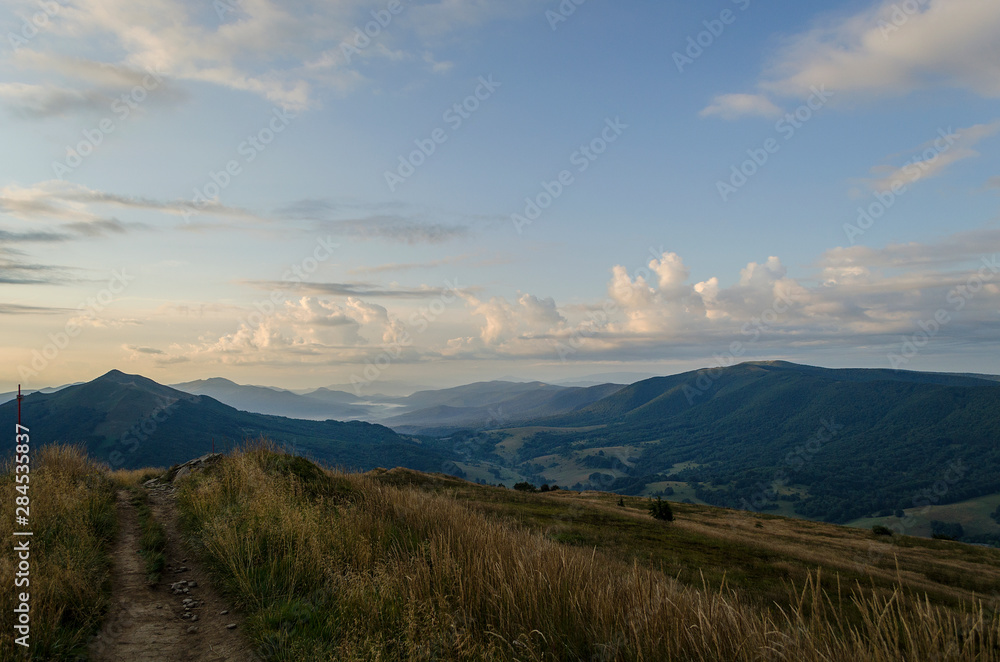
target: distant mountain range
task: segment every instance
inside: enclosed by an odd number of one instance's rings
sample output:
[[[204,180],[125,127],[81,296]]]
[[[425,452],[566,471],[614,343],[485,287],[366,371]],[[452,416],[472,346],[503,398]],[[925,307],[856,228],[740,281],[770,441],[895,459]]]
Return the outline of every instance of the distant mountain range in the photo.
[[[440,435],[466,428],[501,427],[540,417],[565,414],[597,401],[621,388],[621,384],[605,384],[589,388],[560,386],[539,382],[519,382],[497,381],[475,383],[447,389],[418,391],[408,396],[391,396],[381,395],[364,398],[351,393],[323,388],[298,393],[277,388],[240,385],[225,379],[215,378],[172,385],[178,390],[197,395],[206,395],[240,410],[258,413],[314,420],[362,420],[381,423],[402,433]]]
[[[919,511],[929,517],[944,504],[974,503],[976,531],[1000,542],[1000,526],[987,517],[1000,502],[1000,378],[995,376],[856,369],[827,369],[780,362],[757,362],[643,380],[627,386],[566,387],[539,382],[485,382],[363,402],[350,393],[327,389],[298,393],[213,379],[167,387],[140,376],[113,371],[91,382],[27,395],[23,410],[36,444],[59,441],[83,444],[92,455],[118,467],[165,466],[262,436],[299,453],[330,464],[359,469],[400,466],[449,473],[475,481],[514,483],[521,480],[634,494],[660,494],[728,507],[763,510],[840,523]],[[291,418],[276,413],[323,418],[371,417],[387,424]],[[0,420],[13,421],[16,402],[0,404]]]
[[[31,393],[22,402],[23,415],[35,444],[59,442],[83,445],[90,455],[118,468],[174,465],[215,449],[223,450],[256,438],[265,437],[293,452],[332,464],[359,469],[369,469],[379,466],[420,466],[429,471],[447,469],[446,457],[414,439],[400,436],[388,428],[363,422],[309,421],[240,411],[205,395],[192,395],[139,376],[112,371],[90,382],[61,389],[53,393]],[[11,401],[0,406],[0,421],[16,421],[17,403]]]
[[[360,399],[349,393],[320,389],[303,394],[270,387],[240,385],[226,379],[214,378],[171,385],[175,389],[195,395],[206,395],[240,410],[257,413],[313,420],[370,420],[375,412],[373,407],[353,404]]]

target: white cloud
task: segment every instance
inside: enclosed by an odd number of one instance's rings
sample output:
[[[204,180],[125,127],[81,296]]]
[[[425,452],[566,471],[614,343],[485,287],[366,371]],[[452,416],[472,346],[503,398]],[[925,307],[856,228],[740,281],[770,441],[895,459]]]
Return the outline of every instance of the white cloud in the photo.
[[[703,117],[717,116],[727,120],[731,120],[747,115],[764,117],[768,118],[780,116],[782,110],[763,94],[744,94],[734,93],[720,95],[715,98],[712,103],[698,114]]]
[[[60,79],[44,83],[46,92],[8,89],[8,98],[18,92],[22,110],[53,113],[96,103],[96,91],[137,84],[128,80],[136,72],[156,71],[171,80],[200,82],[258,95],[277,105],[298,111],[316,105],[317,89],[345,93],[365,80],[359,66],[373,59],[412,64],[434,73],[448,72],[453,63],[436,59],[432,50],[453,33],[537,10],[544,0],[512,0],[501,4],[479,0],[445,0],[421,4],[403,2],[404,11],[398,14],[367,43],[355,44],[356,31],[372,22],[371,10],[385,9],[364,0],[305,0],[289,3],[278,0],[241,0],[237,2],[193,3],[182,0],[80,0],[62,7],[45,29],[46,38],[38,38],[17,50],[12,60],[17,66]],[[30,15],[39,8],[29,0],[0,0],[0,5]],[[75,60],[57,54],[49,48],[88,54]],[[356,57],[347,58],[342,47],[345,43],[357,47]]]
[[[932,244],[893,244],[880,249],[858,246],[830,249],[819,258],[809,273],[794,277],[777,256],[750,263],[728,275],[691,283],[690,270],[679,255],[666,251],[633,273],[619,264],[611,269],[605,298],[561,307],[553,298],[525,293],[477,297],[471,287],[456,293],[466,306],[449,307],[444,319],[413,317],[416,306],[397,299],[390,308],[355,297],[306,296],[283,302],[271,315],[255,316],[248,308],[233,332],[170,348],[167,355],[148,354],[151,361],[166,362],[185,360],[214,363],[267,364],[361,365],[379,355],[391,355],[391,363],[449,359],[558,361],[560,357],[583,361],[661,360],[682,357],[703,358],[726,353],[735,341],[761,354],[822,349],[870,347],[899,348],[900,338],[919,331],[919,322],[932,319],[943,308],[954,318],[928,351],[947,352],[954,343],[1000,337],[1000,229],[986,229],[947,236]]]
[[[955,131],[941,131],[938,137],[919,146],[910,152],[910,157],[904,165],[898,167],[887,165],[877,166],[871,170],[877,178],[869,181],[870,187],[877,191],[886,191],[901,186],[905,186],[938,176],[955,163],[981,155],[973,148],[979,143],[1000,131],[1000,119],[991,123],[976,125]]]
[[[723,95],[760,99],[754,103],[765,109],[768,98],[781,97],[801,99],[809,96],[812,87],[822,85],[836,94],[835,103],[903,96],[919,90],[936,89],[958,89],[986,98],[1000,98],[1000,61],[997,57],[997,36],[1000,32],[1000,3],[980,0],[924,0],[904,4],[896,0],[883,0],[874,7],[848,16],[825,15],[813,28],[789,38],[773,57],[758,83],[759,95]],[[705,115],[718,106],[717,114],[738,112],[738,105],[717,102],[701,112]]]

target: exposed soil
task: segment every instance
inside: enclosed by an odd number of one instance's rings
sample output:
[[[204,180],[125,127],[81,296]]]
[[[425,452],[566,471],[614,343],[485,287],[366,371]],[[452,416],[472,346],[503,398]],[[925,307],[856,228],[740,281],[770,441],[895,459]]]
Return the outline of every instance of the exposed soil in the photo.
[[[119,534],[114,555],[113,604],[104,627],[89,647],[91,659],[100,662],[130,662],[153,661],[176,662],[201,661],[237,661],[256,660],[242,633],[243,619],[230,608],[212,586],[208,575],[182,542],[177,521],[173,488],[167,484],[149,488],[151,509],[166,531],[168,540],[165,552],[167,565],[160,582],[152,587],[147,582],[143,561],[139,554],[139,527],[137,514],[129,499],[129,493],[123,490],[118,493]]]

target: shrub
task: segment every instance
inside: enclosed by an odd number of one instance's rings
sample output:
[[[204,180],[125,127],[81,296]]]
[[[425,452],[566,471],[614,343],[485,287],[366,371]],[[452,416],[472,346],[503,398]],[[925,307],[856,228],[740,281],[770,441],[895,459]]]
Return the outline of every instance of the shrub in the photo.
[[[931,522],[932,537],[936,539],[949,540],[960,540],[964,535],[964,529],[960,523],[952,522],[946,522],[935,520]]]
[[[525,481],[514,484],[514,490],[525,492],[536,492],[537,489],[532,483]]]
[[[874,534],[880,536],[892,536],[893,532],[888,527],[881,525],[874,525],[871,529]]]
[[[664,501],[658,496],[655,501],[651,501],[649,505],[649,512],[654,518],[665,521],[673,521],[674,517],[673,512],[668,502]]]

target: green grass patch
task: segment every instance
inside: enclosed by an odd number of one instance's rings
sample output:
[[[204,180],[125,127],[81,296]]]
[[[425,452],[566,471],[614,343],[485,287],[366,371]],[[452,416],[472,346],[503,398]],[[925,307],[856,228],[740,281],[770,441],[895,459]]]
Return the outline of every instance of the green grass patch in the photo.
[[[144,561],[147,583],[154,586],[160,581],[165,565],[165,550],[167,542],[167,537],[164,527],[156,518],[149,506],[149,495],[143,487],[132,487],[130,491],[132,504],[136,511],[139,524],[139,553]]]

